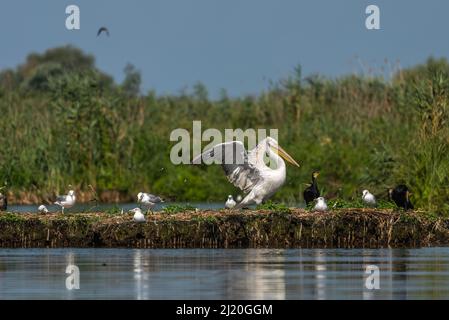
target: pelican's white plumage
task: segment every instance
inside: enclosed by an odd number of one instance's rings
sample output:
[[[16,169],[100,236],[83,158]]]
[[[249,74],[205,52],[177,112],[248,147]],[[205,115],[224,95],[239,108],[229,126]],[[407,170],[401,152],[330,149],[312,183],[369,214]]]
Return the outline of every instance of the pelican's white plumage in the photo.
[[[235,200],[234,200],[232,195],[229,195],[227,200],[225,204],[225,208],[230,209],[234,208],[236,205],[237,204]]]
[[[318,197],[316,200],[316,205],[315,203],[314,210],[317,211],[327,211],[328,209],[327,203],[326,202],[324,198],[325,197]]]
[[[58,196],[56,202],[53,203],[61,207],[63,214],[65,208],[70,208],[74,206],[76,202],[76,198],[75,193],[73,190],[70,190],[67,195]]]
[[[362,194],[362,199],[364,203],[371,206],[375,206],[377,202],[375,196],[368,191],[369,190],[364,190]]]
[[[207,164],[216,163],[221,165],[229,181],[244,192],[246,196],[240,203],[235,206],[235,209],[243,208],[253,204],[259,204],[269,198],[285,183],[286,177],[286,167],[282,157],[291,163],[299,167],[298,163],[280,147],[277,141],[271,137],[267,137],[258,144],[254,149],[249,152],[246,151],[242,142],[236,141],[219,144],[199,155],[193,159],[193,164],[197,164],[201,163],[201,159]],[[265,164],[264,157],[266,154],[269,158],[271,163],[274,163],[275,169],[271,168]]]
[[[135,212],[134,213],[133,219],[135,223],[136,222],[141,223],[146,221],[145,217],[140,208],[136,208],[131,210],[131,212]]]
[[[46,206],[44,205],[40,205],[38,208],[38,212],[42,214],[47,214],[49,212]]]

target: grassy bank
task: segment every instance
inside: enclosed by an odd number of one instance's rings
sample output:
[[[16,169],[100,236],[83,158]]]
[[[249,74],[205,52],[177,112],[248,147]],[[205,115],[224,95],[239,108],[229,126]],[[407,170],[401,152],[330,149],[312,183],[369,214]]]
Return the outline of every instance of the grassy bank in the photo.
[[[115,215],[103,213],[40,216],[35,214],[23,214],[17,215],[9,213],[0,214],[0,247],[24,248],[37,247],[105,247],[146,248],[293,248],[301,247],[340,248],[362,247],[367,248],[390,247],[409,247],[449,245],[449,219],[416,212],[400,212],[389,210],[355,209],[341,209],[326,213],[319,213],[296,209],[289,209],[282,212],[262,210],[240,212],[218,211],[187,211],[175,213],[159,213],[149,217],[146,223],[140,224],[132,222],[132,215]]]
[[[360,198],[362,189],[368,189],[380,198],[386,197],[386,188],[405,182],[415,194],[413,200],[419,208],[440,214],[449,214],[449,128],[448,124],[449,65],[446,60],[429,59],[425,64],[403,70],[396,70],[390,80],[372,74],[352,75],[331,79],[317,75],[304,77],[298,67],[286,78],[274,82],[268,89],[256,96],[229,97],[224,90],[219,99],[210,100],[206,87],[200,84],[177,95],[159,95],[153,91],[138,95],[140,74],[133,68],[127,67],[125,81],[119,85],[95,67],[94,59],[69,46],[31,55],[23,64],[12,70],[3,70],[0,77],[0,184],[6,181],[10,197],[16,202],[41,202],[67,190],[69,185],[80,192],[88,193],[90,184],[107,200],[134,198],[138,191],[145,190],[159,194],[172,201],[223,201],[227,195],[237,193],[217,167],[202,168],[172,165],[169,158],[170,148],[175,144],[169,141],[170,132],[177,128],[191,129],[193,120],[201,120],[203,129],[248,128],[279,128],[279,143],[303,166],[299,169],[288,167],[287,183],[273,200],[292,204],[302,200],[301,193],[313,170],[321,170],[319,185],[326,197],[350,200]],[[121,197],[107,197],[112,193]]]

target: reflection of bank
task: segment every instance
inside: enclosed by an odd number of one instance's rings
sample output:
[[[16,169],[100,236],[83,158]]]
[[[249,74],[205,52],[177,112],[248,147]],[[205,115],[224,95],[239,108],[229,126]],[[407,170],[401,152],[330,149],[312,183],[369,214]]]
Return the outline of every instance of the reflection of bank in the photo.
[[[235,270],[230,270],[227,274],[227,297],[231,297],[235,299],[264,300],[270,299],[275,300],[282,300],[286,298],[285,277],[285,259],[284,250],[262,250],[247,250],[243,256],[241,263],[245,266],[243,270],[239,268]]]
[[[409,256],[409,249],[389,249],[389,256],[390,274],[391,284],[392,298],[402,300],[408,299],[408,287],[409,283],[408,272],[407,259]]]

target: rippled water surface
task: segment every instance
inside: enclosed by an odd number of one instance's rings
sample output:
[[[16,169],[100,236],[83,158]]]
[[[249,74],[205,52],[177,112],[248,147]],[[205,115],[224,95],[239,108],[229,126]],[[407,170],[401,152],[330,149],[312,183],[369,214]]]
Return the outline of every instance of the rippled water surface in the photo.
[[[72,208],[64,210],[67,213],[92,212],[102,212],[113,209],[122,209],[125,211],[127,211],[140,206],[136,203],[103,204],[96,205],[92,204],[80,203],[82,204],[77,204]],[[8,205],[8,212],[21,213],[29,213],[38,212],[39,205]],[[188,205],[200,209],[208,209],[215,210],[224,208],[224,203],[210,202],[196,202],[194,203],[189,203]],[[187,205],[186,203],[165,202],[161,204],[156,205],[153,209],[153,211],[158,211],[162,210],[165,206],[176,205]],[[61,208],[56,205],[47,205],[48,210],[51,212],[61,212]]]
[[[150,249],[146,250],[124,249],[0,249],[0,299],[449,299],[449,248],[425,248],[421,249],[298,249],[286,250],[260,249],[197,249]],[[70,290],[66,289],[66,269],[67,265],[77,265],[80,271],[80,290]],[[364,286],[368,276],[365,272],[368,265],[375,265],[379,267],[380,290],[369,290]]]

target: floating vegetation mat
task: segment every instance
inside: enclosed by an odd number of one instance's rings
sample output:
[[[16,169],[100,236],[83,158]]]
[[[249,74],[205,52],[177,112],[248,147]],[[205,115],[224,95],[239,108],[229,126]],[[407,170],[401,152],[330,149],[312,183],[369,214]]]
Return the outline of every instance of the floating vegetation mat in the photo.
[[[422,212],[409,212],[374,209],[341,209],[324,213],[310,212],[305,209],[292,209],[278,211],[262,209],[258,210],[232,211],[224,210],[216,211],[206,210],[202,211],[194,210],[167,212],[161,212],[147,215],[146,223],[134,223],[131,214],[107,213],[53,214],[47,215],[0,213],[0,247],[19,248],[100,247],[105,248],[301,248],[346,248],[363,247],[367,248],[398,247],[441,246],[449,245],[449,218],[439,217]]]

